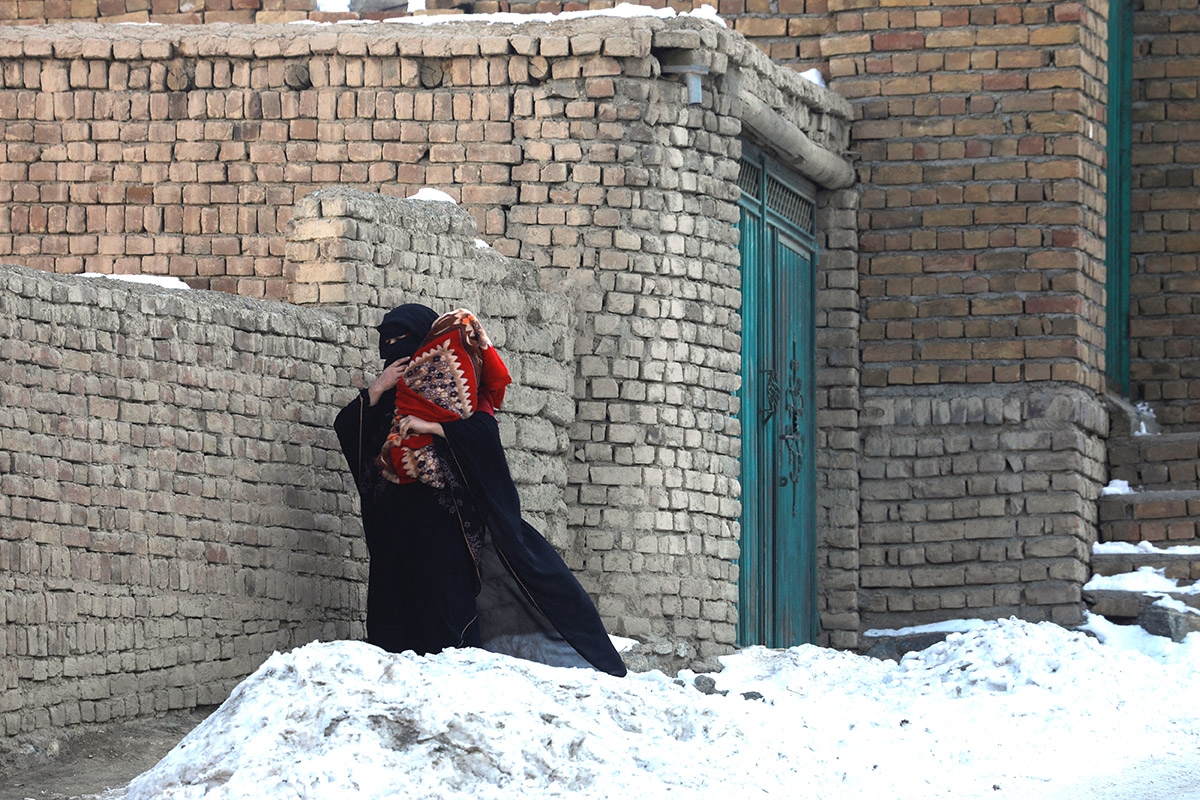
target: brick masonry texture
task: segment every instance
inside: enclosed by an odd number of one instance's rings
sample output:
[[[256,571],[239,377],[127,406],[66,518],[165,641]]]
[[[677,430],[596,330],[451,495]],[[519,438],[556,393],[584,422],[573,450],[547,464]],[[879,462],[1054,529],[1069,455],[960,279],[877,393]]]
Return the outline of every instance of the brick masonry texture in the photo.
[[[894,3],[830,0],[825,24],[801,39],[793,63],[798,69],[820,65],[834,88],[854,105],[853,145],[858,155],[861,200],[859,218],[863,438],[861,458],[860,613],[864,625],[885,627],[967,616],[1005,616],[1078,623],[1091,543],[1096,538],[1096,497],[1105,477],[1103,441],[1109,423],[1099,395],[1103,388],[1105,3]]]
[[[3,266],[0,271],[0,614],[5,627],[0,646],[0,732],[9,737],[42,729],[215,703],[271,652],[315,639],[361,636],[365,546],[356,525],[330,418],[345,397],[339,386],[359,360],[338,320],[313,310],[213,293],[191,293]]]
[[[1131,376],[1138,399],[1149,401],[1166,431],[1200,431],[1200,344],[1196,335],[1200,327],[1200,187],[1200,12],[1194,3],[1171,0],[1147,0],[1134,14],[1135,38],[1133,107],[1132,246],[1135,270],[1131,279]]]
[[[828,463],[859,463],[860,476],[839,473],[836,481],[886,496],[912,493],[917,476],[944,478],[928,513],[947,544],[940,548],[909,547],[904,554],[878,549],[872,537],[898,535],[889,520],[917,537],[925,519],[891,520],[900,511],[867,497],[841,514],[856,519],[835,537],[847,550],[822,549],[822,579],[833,592],[858,593],[860,622],[893,627],[965,615],[1016,615],[1078,622],[1082,608],[1078,584],[1086,579],[1087,543],[1096,537],[1095,497],[1104,477],[1099,452],[1108,427],[1100,396],[1104,388],[1104,190],[1107,3],[1099,2],[948,3],[865,0],[717,0],[717,9],[733,28],[775,60],[796,70],[816,67],[853,108],[852,143],[858,169],[855,229],[858,277],[841,285],[854,294],[845,298],[859,352],[845,364],[853,389],[826,394],[824,414],[832,419],[831,398],[879,411],[906,401],[928,410],[953,409],[899,438],[885,427],[874,442],[864,439],[858,460],[822,451]],[[1055,392],[1071,399],[1074,419],[1064,431],[1070,447],[1047,437],[1041,406]],[[577,10],[604,2],[522,4],[521,11]],[[1023,471],[1019,478],[974,476],[978,463]],[[1006,540],[1002,549],[972,541],[977,529]],[[1186,67],[1175,67],[1181,98],[1194,83]],[[1014,483],[1041,496],[1029,503],[1012,496]],[[1000,396],[1007,409],[996,422],[990,409]],[[1178,11],[1170,24],[1179,32],[1191,29]],[[1183,284],[1172,307],[1191,306]],[[956,420],[950,443],[940,416]],[[831,572],[833,562],[856,565],[855,570]],[[1055,541],[1045,546],[1029,544],[1040,534]],[[458,8],[485,10],[480,4],[448,3]],[[921,464],[899,463],[920,453]]]
[[[636,19],[467,27],[339,26],[338,30],[264,26],[106,28],[84,25],[0,29],[0,118],[4,135],[0,242],[12,242],[2,257],[51,272],[138,272],[175,275],[198,287],[242,294],[249,308],[275,308],[267,299],[316,306],[342,329],[328,389],[324,419],[371,375],[371,328],[382,310],[404,300],[423,299],[436,307],[474,306],[488,323],[518,377],[502,425],[527,512],[577,570],[614,632],[693,644],[697,666],[730,649],[736,636],[741,276],[737,265],[737,164],[742,138],[766,142],[740,119],[748,96],[782,130],[803,136],[837,163],[847,147],[851,109],[845,101],[781,70],[739,36],[701,20]],[[819,190],[818,395],[822,640],[849,648],[857,642],[858,329],[856,191]],[[708,68],[701,103],[689,106],[683,79],[658,75],[660,57]],[[426,184],[458,199],[459,208],[397,199]],[[338,472],[340,524],[354,530],[356,500]],[[45,721],[32,711],[16,718],[18,731]],[[351,605],[345,630],[354,635],[358,606]]]
[[[335,13],[318,11],[316,0],[6,0],[0,7],[0,25],[42,25],[63,22],[86,21],[113,23],[202,24],[230,23],[239,24],[265,24],[304,21],[332,22],[351,20],[380,20],[405,15],[405,8],[385,12]]]
[[[1030,393],[999,385],[968,397],[951,389],[940,396],[876,395],[863,400],[863,429],[861,587],[863,624],[869,627],[893,627],[898,615],[911,614],[925,618],[1002,617],[1011,615],[1072,625],[1080,623],[1081,586],[1089,578],[1088,563],[1097,521],[1096,503],[1106,468],[1106,451],[1101,436],[1108,428],[1108,416],[1087,391],[1074,389]]]
[[[518,381],[508,395],[500,430],[527,517],[568,553],[564,485],[572,412],[566,300],[536,290],[529,267],[476,245],[473,218],[454,206],[371,196],[340,188],[304,199],[289,242],[299,270],[298,296],[314,285],[311,252],[362,253],[342,291],[311,307],[241,298],[222,293],[176,291],[11,267],[0,269],[0,611],[6,635],[0,642],[0,742],[27,741],[46,729],[218,702],[271,652],[318,639],[362,637],[366,567],[357,496],[331,428],[333,416],[374,374],[379,363],[372,329],[385,309],[409,299],[448,309],[465,302],[480,311]],[[356,239],[327,235],[352,224]]]

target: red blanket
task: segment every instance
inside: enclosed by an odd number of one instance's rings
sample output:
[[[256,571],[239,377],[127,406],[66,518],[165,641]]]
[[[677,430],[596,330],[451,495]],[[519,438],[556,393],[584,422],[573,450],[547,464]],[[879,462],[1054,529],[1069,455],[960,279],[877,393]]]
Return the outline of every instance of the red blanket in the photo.
[[[385,476],[396,483],[410,483],[418,480],[437,488],[445,487],[446,468],[432,446],[434,438],[428,434],[401,436],[400,419],[410,415],[433,422],[444,423],[467,418],[478,411],[492,413],[500,407],[511,378],[507,368],[478,321],[470,311],[459,309],[439,317],[405,369],[404,377],[396,388],[396,401],[392,429],[381,450],[378,462]]]

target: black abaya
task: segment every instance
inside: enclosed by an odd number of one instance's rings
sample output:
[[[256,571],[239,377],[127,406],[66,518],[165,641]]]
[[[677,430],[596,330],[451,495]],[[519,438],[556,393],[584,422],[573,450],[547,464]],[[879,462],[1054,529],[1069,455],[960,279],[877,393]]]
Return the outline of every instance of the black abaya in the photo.
[[[494,417],[482,410],[461,421],[441,423],[446,437],[434,441],[451,473],[445,489],[435,489],[421,483],[397,484],[386,479],[374,463],[391,426],[395,392],[388,391],[371,407],[365,392],[340,412],[334,425],[361,496],[363,524],[370,556],[367,619],[367,641],[390,651],[438,652],[446,647],[477,646],[562,666],[591,666],[614,675],[625,675],[625,666],[608,637],[593,602],[549,543],[521,517],[518,496],[509,472]]]

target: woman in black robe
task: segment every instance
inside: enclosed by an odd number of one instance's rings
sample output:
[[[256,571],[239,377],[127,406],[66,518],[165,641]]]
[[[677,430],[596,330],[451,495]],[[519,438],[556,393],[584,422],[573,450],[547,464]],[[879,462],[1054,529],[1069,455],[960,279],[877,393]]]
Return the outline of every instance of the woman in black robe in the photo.
[[[500,442],[496,421],[488,404],[464,419],[439,423],[408,416],[397,421],[408,433],[433,435],[435,449],[448,469],[443,489],[422,482],[396,483],[385,476],[377,458],[393,426],[397,382],[439,315],[424,305],[407,304],[390,311],[377,329],[384,369],[376,380],[338,414],[334,427],[360,494],[363,524],[370,557],[367,608],[367,641],[392,652],[436,653],[447,647],[477,646],[558,666],[590,666],[617,676],[627,671],[606,633],[593,602],[549,543],[521,518],[518,496]]]

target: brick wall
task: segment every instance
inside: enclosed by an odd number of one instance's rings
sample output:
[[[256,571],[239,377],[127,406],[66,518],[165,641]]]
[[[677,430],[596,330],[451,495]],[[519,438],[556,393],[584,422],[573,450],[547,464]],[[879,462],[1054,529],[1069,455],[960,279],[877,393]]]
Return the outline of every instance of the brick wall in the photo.
[[[817,461],[818,599],[822,628],[821,643],[841,648],[856,648],[861,627],[859,590],[862,547],[860,505],[861,406],[859,341],[860,307],[858,292],[858,240],[856,224],[859,200],[857,188],[822,193],[817,213],[818,255],[817,277],[816,448]]]
[[[1133,109],[1132,248],[1135,264],[1131,284],[1131,375],[1135,398],[1149,401],[1167,431],[1200,430],[1200,354],[1198,293],[1200,289],[1200,14],[1194,4],[1172,0],[1146,0],[1134,14],[1135,39]]]
[[[330,420],[344,397],[339,380],[359,365],[359,353],[347,350],[345,329],[330,316],[288,305],[257,303],[228,295],[168,290],[3,266],[0,270],[0,621],[0,736],[29,735],[44,729],[218,702],[269,653],[314,639],[361,636],[365,546],[358,532]]]
[[[830,7],[835,30],[818,40],[834,87],[855,105],[854,141],[861,158],[860,252],[864,425],[876,426],[863,440],[863,624],[894,625],[895,611],[907,611],[912,622],[971,614],[1077,622],[1103,460],[1098,451],[1108,423],[1097,394],[1103,387],[1103,190],[1104,8],[1094,3],[1016,3],[911,7],[834,1]],[[1060,396],[1071,410],[1046,419],[1047,397]]]
[[[327,184],[401,196],[422,185],[436,186],[460,201],[495,252],[533,264],[541,288],[571,300],[574,402],[567,489],[573,560],[601,595],[602,611],[620,633],[697,642],[702,659],[729,650],[736,620],[737,476],[736,390],[739,376],[736,176],[745,92],[840,163],[850,111],[844,101],[780,70],[741,38],[703,21],[594,18],[564,24],[385,26],[327,29],[287,27],[125,29],[95,45],[83,27],[0,31],[4,64],[0,107],[7,143],[0,176],[12,180],[0,205],[0,245],[26,264],[50,270],[173,274],[197,286],[268,298],[313,299],[299,261],[288,265],[281,235],[300,198]],[[833,508],[855,491],[855,348],[853,196],[825,192],[819,199],[832,254],[822,265],[821,307],[829,310],[822,389],[833,446],[824,478],[841,493],[822,501],[835,523],[821,534],[837,549],[851,547],[853,519]],[[844,643],[854,637],[853,558],[836,555],[838,595],[823,594],[829,630]],[[660,57],[708,68],[701,103],[688,106],[683,79],[657,75]],[[314,298],[340,303],[327,285]]]
[[[477,245],[472,217],[453,205],[393,199],[338,188],[307,197],[298,207],[287,248],[298,278],[292,304],[251,300],[221,293],[176,291],[11,267],[0,268],[0,617],[0,751],[16,758],[70,725],[218,702],[271,652],[313,640],[361,637],[366,573],[357,498],[331,427],[335,414],[374,375],[379,362],[373,328],[386,308],[411,300],[447,310],[464,303],[480,312],[516,379],[499,425],[526,516],[581,568],[586,556],[566,526],[567,432],[574,413],[567,301],[539,290],[533,268]]]
[[[221,23],[259,24],[282,23],[306,20],[326,22],[362,19],[385,19],[403,15],[405,11],[351,13],[317,11],[317,0],[6,0],[0,6],[0,25],[41,25],[60,22],[91,21],[110,23],[209,24]]]
[[[1105,481],[1107,416],[1092,394],[1079,389],[1046,388],[1035,393],[996,385],[986,392],[887,396],[867,393],[863,405],[861,617],[866,627],[895,627],[897,620],[926,621],[945,618],[1017,616],[1075,626],[1081,621],[1081,586],[1087,581],[1090,546],[1095,540],[1097,487]]]

